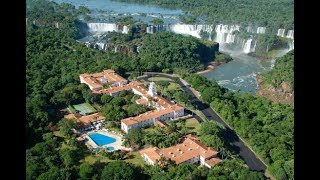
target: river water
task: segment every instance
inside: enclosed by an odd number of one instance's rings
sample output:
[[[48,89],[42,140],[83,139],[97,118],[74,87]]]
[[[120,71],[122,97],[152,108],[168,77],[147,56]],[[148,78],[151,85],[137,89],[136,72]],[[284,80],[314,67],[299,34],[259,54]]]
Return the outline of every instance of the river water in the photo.
[[[221,52],[228,54],[234,59],[228,63],[219,66],[214,70],[209,72],[202,75],[210,79],[215,79],[218,83],[220,85],[227,88],[232,91],[247,92],[252,94],[256,94],[258,86],[257,84],[256,77],[257,74],[266,72],[272,69],[277,58],[282,56],[287,53],[290,49],[285,49],[279,52],[279,54],[274,59],[270,60],[261,60],[243,53],[241,52],[233,51],[226,49],[220,49],[220,53]]]
[[[241,52],[230,51],[226,49],[220,51],[230,55],[234,59],[228,63],[218,66],[215,70],[204,74],[203,75],[209,79],[215,79],[218,83],[218,84],[231,90],[232,91],[248,92],[253,94],[256,93],[257,89],[256,75],[260,72],[260,73],[265,72],[271,69],[272,61],[262,61],[248,55]]]
[[[75,5],[75,7],[84,6],[91,10],[93,14],[89,15],[96,20],[101,21],[112,21],[115,17],[128,16],[132,16],[134,19],[143,21],[148,23],[155,18],[162,18],[165,24],[172,23],[176,23],[180,22],[178,16],[183,14],[182,10],[173,10],[169,9],[161,8],[157,6],[149,5],[143,5],[128,3],[120,2],[116,2],[109,0],[53,0],[54,2],[61,3],[69,3]]]
[[[256,93],[257,89],[256,74],[271,70],[274,62],[274,60],[258,60],[258,59],[247,55],[241,52],[232,51],[227,49],[220,49],[220,51],[230,55],[234,60],[226,64],[220,66],[214,70],[203,75],[209,79],[215,79],[220,85],[229,89],[232,91],[248,92],[252,94]],[[184,13],[180,10],[174,10],[162,8],[151,5],[132,4],[130,3],[116,2],[109,0],[54,0],[54,2],[61,3],[63,2],[72,4],[76,6],[84,6],[88,8],[92,11],[91,17],[98,22],[109,22],[116,17],[127,16],[131,16],[138,20],[148,23],[155,18],[162,18],[165,23],[180,23],[178,16]],[[287,50],[284,50],[280,55],[286,54]]]

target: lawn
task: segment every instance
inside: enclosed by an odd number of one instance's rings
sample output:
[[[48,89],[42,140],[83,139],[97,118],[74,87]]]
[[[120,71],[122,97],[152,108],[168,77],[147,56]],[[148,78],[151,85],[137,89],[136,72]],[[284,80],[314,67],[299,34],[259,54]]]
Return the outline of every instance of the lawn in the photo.
[[[200,123],[194,118],[190,118],[186,120],[186,127],[190,127],[196,129],[200,126]]]
[[[163,77],[152,77],[150,78],[147,79],[151,82],[152,81],[173,81],[171,79]]]
[[[133,156],[133,158],[129,159],[122,160],[122,161],[133,164],[140,167],[144,167],[145,166],[145,162],[144,161],[139,153],[140,152],[130,152]],[[84,161],[88,162],[89,164],[93,164],[98,161],[103,162],[107,162],[114,161],[116,160],[111,160],[108,158],[104,156],[99,154],[94,154],[96,155],[89,155],[84,158]]]
[[[187,127],[189,131],[188,133],[194,132],[197,133],[200,127],[200,123],[194,118],[190,118],[186,120],[181,120],[180,122],[177,122],[177,125],[180,126],[182,125],[182,122],[181,121],[186,121],[186,127]]]
[[[80,111],[81,116],[82,115],[89,114],[96,112],[96,108],[95,110],[94,107],[93,107],[88,103],[81,103],[83,104],[72,105],[75,110]]]
[[[134,156],[133,157],[132,159],[127,159],[123,161],[133,164],[137,166],[144,167],[146,165],[145,162],[141,156],[139,152],[132,152],[130,153]]]

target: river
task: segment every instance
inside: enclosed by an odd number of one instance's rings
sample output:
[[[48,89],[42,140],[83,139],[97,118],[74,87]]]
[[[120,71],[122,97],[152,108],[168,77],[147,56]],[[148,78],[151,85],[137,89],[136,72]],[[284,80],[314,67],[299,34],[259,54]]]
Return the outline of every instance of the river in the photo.
[[[182,10],[174,10],[162,8],[156,6],[150,5],[144,5],[129,3],[120,2],[116,2],[109,0],[53,0],[54,2],[61,3],[69,3],[75,5],[75,7],[84,6],[91,10],[92,14],[89,15],[94,19],[100,21],[112,21],[115,17],[126,16],[131,16],[135,19],[139,21],[140,20],[148,23],[155,18],[159,18],[163,19],[164,23],[168,24],[169,23],[176,23],[180,22],[178,17],[183,14]]]
[[[256,93],[257,89],[256,74],[271,70],[274,62],[274,60],[261,60],[247,55],[241,52],[232,51],[227,49],[220,48],[220,51],[230,55],[234,60],[226,64],[221,65],[213,71],[203,74],[203,75],[209,79],[215,79],[222,86],[234,91],[247,92],[252,94]],[[113,17],[131,16],[138,20],[142,21],[146,23],[150,23],[152,19],[159,17],[162,18],[165,23],[178,23],[180,22],[178,17],[184,13],[180,10],[167,9],[151,5],[134,4],[121,2],[116,2],[109,0],[54,0],[54,2],[61,3],[63,2],[72,4],[76,6],[85,6],[92,11],[90,15],[94,20],[96,22],[109,22],[115,19]],[[284,50],[280,55],[286,54],[287,50]]]
[[[252,94],[256,94],[258,86],[256,79],[256,75],[259,73],[263,73],[271,70],[275,62],[276,58],[282,56],[288,52],[288,49],[280,51],[277,57],[271,60],[261,60],[243,53],[241,52],[233,51],[226,49],[220,49],[220,53],[221,52],[228,54],[234,59],[227,64],[223,64],[219,66],[213,71],[207,73],[201,74],[209,79],[215,79],[218,83],[220,85],[227,88],[232,91],[247,92]]]

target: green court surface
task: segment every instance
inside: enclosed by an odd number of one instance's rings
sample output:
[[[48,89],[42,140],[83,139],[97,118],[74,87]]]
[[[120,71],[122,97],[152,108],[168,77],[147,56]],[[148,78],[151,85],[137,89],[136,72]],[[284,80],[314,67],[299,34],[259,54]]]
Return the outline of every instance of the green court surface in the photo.
[[[96,112],[96,108],[95,110],[94,107],[93,107],[88,103],[81,103],[83,104],[72,105],[74,108],[75,109],[82,115],[90,114]]]

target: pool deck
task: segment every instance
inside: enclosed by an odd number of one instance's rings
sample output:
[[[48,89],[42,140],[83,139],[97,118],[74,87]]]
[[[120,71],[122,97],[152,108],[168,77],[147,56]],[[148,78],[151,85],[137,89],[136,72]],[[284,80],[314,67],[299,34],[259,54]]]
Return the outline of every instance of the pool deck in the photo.
[[[108,147],[110,146],[114,147],[114,150],[123,149],[129,151],[133,150],[131,148],[127,148],[123,146],[122,145],[122,135],[116,134],[118,133],[108,131],[108,130],[104,128],[101,130],[97,130],[89,131],[83,134],[83,135],[88,141],[87,140],[86,145],[90,148],[104,147]],[[112,143],[101,146],[98,146],[88,135],[92,133],[99,133],[113,138],[117,140],[116,141]]]

